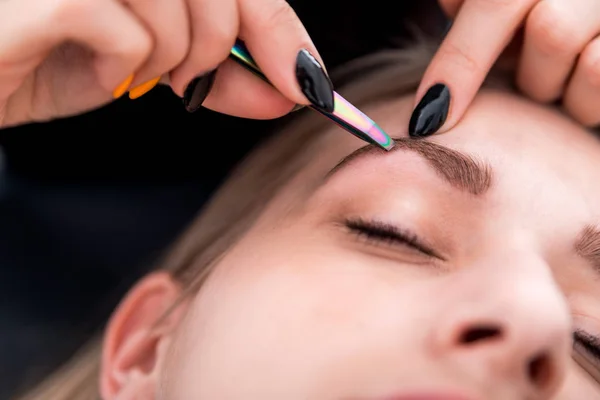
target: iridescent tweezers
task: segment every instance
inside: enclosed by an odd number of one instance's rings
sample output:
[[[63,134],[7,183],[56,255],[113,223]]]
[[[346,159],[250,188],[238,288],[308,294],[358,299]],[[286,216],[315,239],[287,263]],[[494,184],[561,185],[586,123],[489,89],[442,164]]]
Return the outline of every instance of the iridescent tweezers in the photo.
[[[343,128],[357,137],[365,141],[376,145],[388,151],[394,146],[393,140],[371,119],[336,92],[334,92],[334,110],[332,113],[326,112],[312,106],[309,107],[335,122]],[[253,60],[246,47],[239,39],[231,50],[230,57],[235,61],[265,81],[270,83]]]

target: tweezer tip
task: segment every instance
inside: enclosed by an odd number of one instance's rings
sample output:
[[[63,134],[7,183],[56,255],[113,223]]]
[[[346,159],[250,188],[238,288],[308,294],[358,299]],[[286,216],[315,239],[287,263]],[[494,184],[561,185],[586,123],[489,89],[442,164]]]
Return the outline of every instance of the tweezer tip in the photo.
[[[395,145],[395,140],[390,137],[381,127],[377,126],[378,130],[379,130],[381,135],[387,139],[384,143],[378,142],[377,143],[381,148],[387,151],[389,151],[393,149]]]

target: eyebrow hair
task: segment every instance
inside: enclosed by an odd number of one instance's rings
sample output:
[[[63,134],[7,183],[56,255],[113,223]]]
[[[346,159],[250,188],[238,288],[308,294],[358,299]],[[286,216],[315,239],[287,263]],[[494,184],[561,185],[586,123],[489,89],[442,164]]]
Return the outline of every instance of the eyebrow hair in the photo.
[[[581,232],[575,243],[575,250],[577,254],[588,261],[592,265],[596,272],[600,274],[600,229],[592,225],[587,225]]]
[[[330,171],[328,177],[358,160],[368,156],[384,157],[389,153],[401,150],[411,151],[423,157],[439,176],[452,186],[460,190],[475,195],[482,195],[491,187],[493,174],[491,166],[472,157],[460,152],[432,142],[421,139],[396,138],[394,147],[388,152],[384,152],[373,145],[364,146],[347,156]]]

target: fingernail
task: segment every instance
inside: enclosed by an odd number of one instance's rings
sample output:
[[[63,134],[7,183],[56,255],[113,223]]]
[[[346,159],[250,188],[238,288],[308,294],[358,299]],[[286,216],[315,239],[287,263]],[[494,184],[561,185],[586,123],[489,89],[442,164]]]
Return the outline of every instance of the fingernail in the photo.
[[[160,81],[160,77],[158,77],[139,85],[135,87],[129,91],[129,98],[132,99],[136,99],[144,95],[154,88],[158,83]]]
[[[291,113],[301,110],[301,109],[305,108],[305,105],[300,104],[296,104],[292,109],[290,112]]]
[[[437,131],[445,122],[448,114],[451,97],[448,87],[443,84],[439,83],[432,86],[426,93],[415,108],[410,119],[409,126],[409,135],[413,137],[423,137],[431,135]]]
[[[296,74],[297,80],[303,93],[310,102],[315,106],[325,111],[330,112],[334,112],[334,105],[333,84],[318,61],[306,50],[303,49],[298,52],[296,63]]]
[[[121,97],[129,88],[134,78],[134,74],[132,74],[126,78],[113,92],[113,98],[117,99]]]
[[[183,101],[185,107],[188,112],[193,113],[199,109],[210,92],[216,76],[216,70],[215,70],[195,78],[189,83],[184,92]]]

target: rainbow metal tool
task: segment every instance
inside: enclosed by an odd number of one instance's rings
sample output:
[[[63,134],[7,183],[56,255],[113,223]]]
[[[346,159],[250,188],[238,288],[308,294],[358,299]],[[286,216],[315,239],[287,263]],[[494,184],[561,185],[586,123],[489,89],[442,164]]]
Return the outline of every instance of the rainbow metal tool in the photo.
[[[334,111],[329,113],[312,106],[309,107],[335,122],[340,126],[357,137],[365,141],[376,145],[388,151],[394,147],[394,141],[371,119],[336,92],[334,92]],[[229,57],[268,83],[270,83],[252,58],[243,42],[238,40],[231,50]]]

